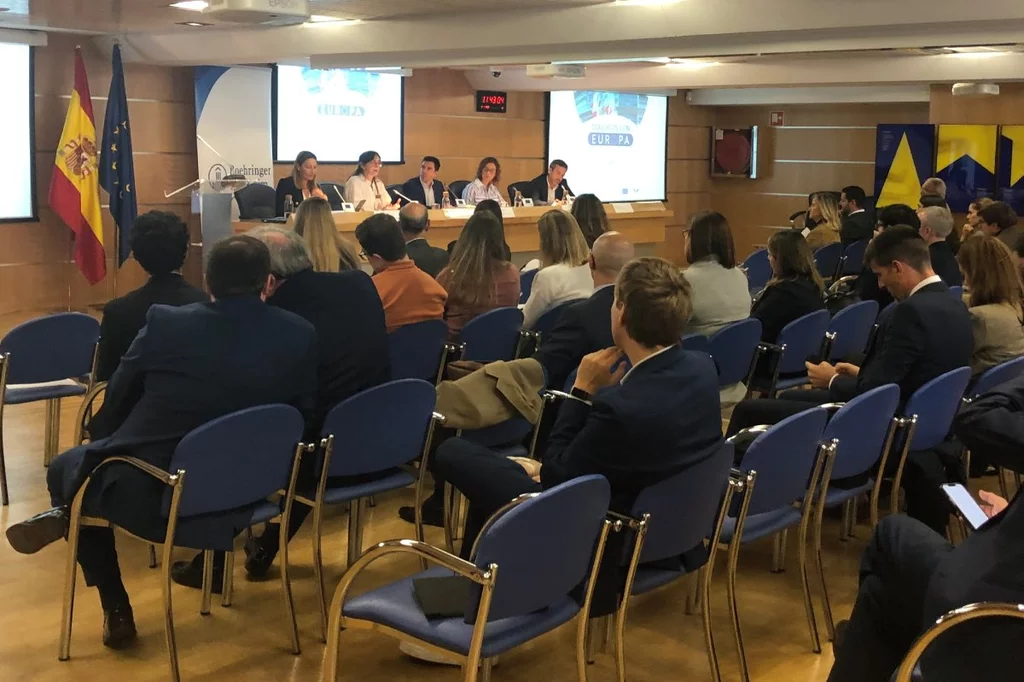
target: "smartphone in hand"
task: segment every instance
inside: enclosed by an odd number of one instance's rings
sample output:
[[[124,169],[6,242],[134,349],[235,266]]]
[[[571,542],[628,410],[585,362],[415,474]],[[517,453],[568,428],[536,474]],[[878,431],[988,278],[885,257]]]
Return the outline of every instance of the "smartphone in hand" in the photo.
[[[972,530],[976,530],[986,523],[989,517],[987,515],[970,493],[962,484],[944,484],[942,489],[952,503],[968,523]]]

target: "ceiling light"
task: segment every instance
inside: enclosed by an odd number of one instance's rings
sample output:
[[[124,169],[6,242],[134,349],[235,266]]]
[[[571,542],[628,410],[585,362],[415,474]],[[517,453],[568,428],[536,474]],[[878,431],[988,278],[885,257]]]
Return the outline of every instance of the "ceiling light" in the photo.
[[[720,65],[721,62],[696,59],[676,58],[669,61],[665,66],[691,71],[698,71],[710,67]]]
[[[583,64],[586,65],[612,64],[633,63],[641,62],[646,63],[654,63],[665,64],[671,61],[668,57],[657,57],[653,58],[647,57],[629,57],[626,58],[588,59],[579,60],[557,61],[550,62],[555,65]]]
[[[636,6],[657,6],[674,4],[682,0],[615,0],[615,5]]]
[[[972,51],[955,51],[943,56],[964,59],[984,59],[1003,56],[1011,53],[1002,51],[980,51],[976,52]]]
[[[213,25],[209,23],[190,21],[187,22],[175,22],[180,25],[191,27],[207,27]]]
[[[348,26],[362,23],[360,19],[342,19],[325,15],[312,15],[308,21],[302,24],[306,26],[325,27]]]
[[[209,3],[205,0],[180,0],[182,1],[172,3],[170,7],[184,10],[195,11],[203,11],[207,8]]]

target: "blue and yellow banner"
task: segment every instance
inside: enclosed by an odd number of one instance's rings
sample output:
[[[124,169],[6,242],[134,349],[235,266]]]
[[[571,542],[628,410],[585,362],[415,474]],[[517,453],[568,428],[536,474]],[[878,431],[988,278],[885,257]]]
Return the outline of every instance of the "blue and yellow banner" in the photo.
[[[902,203],[916,208],[920,195],[920,185],[931,175],[935,154],[935,126],[930,124],[883,124],[876,127],[875,177],[874,185],[875,205],[879,207]]]
[[[1024,125],[1012,125],[1000,127],[997,181],[1001,200],[1011,205],[1019,214],[1024,212]]]
[[[996,167],[997,125],[939,125],[936,164],[937,171],[936,176],[944,180],[947,186],[947,203],[954,212],[966,212],[971,202],[977,198],[994,196],[996,188]]]

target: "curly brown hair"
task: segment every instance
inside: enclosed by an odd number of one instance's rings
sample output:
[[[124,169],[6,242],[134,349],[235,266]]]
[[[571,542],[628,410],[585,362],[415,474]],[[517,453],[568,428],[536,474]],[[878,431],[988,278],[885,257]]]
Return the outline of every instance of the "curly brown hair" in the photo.
[[[957,255],[957,260],[964,275],[966,284],[969,290],[969,307],[991,304],[1007,304],[1014,308],[1019,316],[1024,316],[1024,286],[1014,254],[998,239],[989,235],[977,234],[963,243]]]

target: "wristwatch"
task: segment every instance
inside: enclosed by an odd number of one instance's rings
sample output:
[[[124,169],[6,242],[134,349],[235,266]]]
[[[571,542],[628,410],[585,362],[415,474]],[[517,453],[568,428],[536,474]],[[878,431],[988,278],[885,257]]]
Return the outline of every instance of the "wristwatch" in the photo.
[[[570,395],[575,398],[590,403],[592,399],[592,395],[588,392],[580,388],[574,386],[570,391]]]

